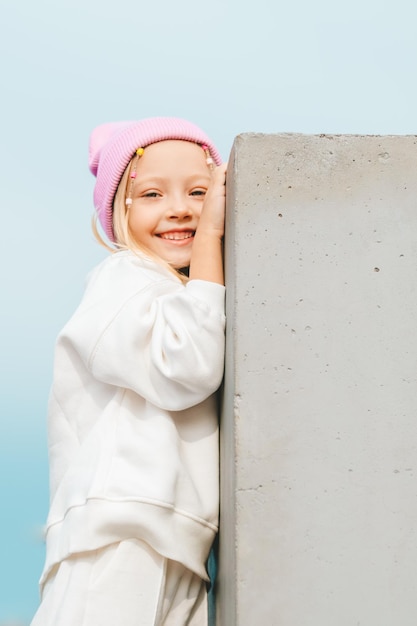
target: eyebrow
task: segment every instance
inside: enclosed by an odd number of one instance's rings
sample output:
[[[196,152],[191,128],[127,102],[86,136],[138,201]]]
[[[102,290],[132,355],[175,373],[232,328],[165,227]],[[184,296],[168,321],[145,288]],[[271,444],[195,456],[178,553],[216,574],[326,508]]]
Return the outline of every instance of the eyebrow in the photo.
[[[205,172],[191,174],[187,176],[187,179],[190,179],[204,177],[210,177],[210,174],[208,170],[207,173]],[[161,176],[157,174],[153,175],[151,172],[150,174],[146,176],[154,178],[156,180],[163,180],[166,178],[163,176]]]
[[[135,181],[135,185],[154,183],[159,184],[163,183],[167,180],[165,177],[149,175],[147,175],[144,177],[138,175]],[[191,183],[195,181],[200,181],[205,183],[210,180],[210,176],[208,172],[207,174],[194,174],[189,176],[185,181],[187,183]]]

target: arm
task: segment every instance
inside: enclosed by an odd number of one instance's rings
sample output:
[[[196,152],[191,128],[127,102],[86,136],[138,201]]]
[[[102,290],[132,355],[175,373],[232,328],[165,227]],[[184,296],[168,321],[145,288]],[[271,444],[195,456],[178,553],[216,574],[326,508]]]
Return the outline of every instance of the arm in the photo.
[[[190,279],[200,279],[224,285],[222,243],[224,231],[225,197],[226,163],[214,169],[212,180],[206,196],[193,244],[189,275]]]
[[[96,380],[119,387],[131,389],[150,402],[168,410],[181,410],[202,401],[217,389],[221,381],[223,370],[224,332],[224,287],[214,282],[202,280],[189,281],[185,286],[168,272],[162,273],[144,269],[142,260],[134,255],[122,253],[114,255],[105,262],[101,272],[89,286],[81,304],[60,335],[59,342],[66,352],[75,352]]]
[[[147,294],[141,293],[127,302],[99,339],[91,355],[89,366],[94,377],[104,382],[131,389],[157,406],[170,410],[182,410],[203,401],[219,387],[223,373],[224,349],[224,317],[223,313],[224,287],[211,282],[196,280],[190,282],[178,291],[158,294],[156,289],[150,289]]]

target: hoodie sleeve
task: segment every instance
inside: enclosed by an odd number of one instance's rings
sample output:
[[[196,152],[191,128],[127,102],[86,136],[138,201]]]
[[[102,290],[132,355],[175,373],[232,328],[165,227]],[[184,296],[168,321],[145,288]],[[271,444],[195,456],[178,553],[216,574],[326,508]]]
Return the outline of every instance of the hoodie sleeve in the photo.
[[[65,334],[65,340],[70,342],[94,378],[108,384],[131,389],[155,405],[167,410],[182,410],[203,401],[219,387],[223,375],[224,359],[224,298],[225,290],[223,286],[202,280],[191,280],[185,286],[175,280],[166,278],[149,282],[117,304],[104,295],[89,298],[87,304],[81,308],[69,324]]]

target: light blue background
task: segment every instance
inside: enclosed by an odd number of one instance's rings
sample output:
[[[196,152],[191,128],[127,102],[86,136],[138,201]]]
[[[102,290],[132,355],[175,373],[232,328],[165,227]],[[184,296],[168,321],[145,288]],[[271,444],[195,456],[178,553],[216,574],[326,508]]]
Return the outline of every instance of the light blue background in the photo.
[[[45,414],[55,336],[79,301],[86,273],[105,253],[96,245],[90,232],[93,179],[87,168],[87,143],[90,130],[99,123],[157,115],[176,115],[195,121],[213,137],[226,160],[235,135],[245,131],[323,133],[415,134],[416,130],[417,93],[416,84],[417,39],[415,1],[351,0],[347,3],[327,0],[262,0],[164,1],[101,0],[2,0],[0,8],[1,120],[0,158],[2,235],[1,254],[1,399],[0,444],[1,533],[0,550],[0,626],[28,624],[38,602],[37,581],[43,564],[43,545],[40,537],[48,506]]]

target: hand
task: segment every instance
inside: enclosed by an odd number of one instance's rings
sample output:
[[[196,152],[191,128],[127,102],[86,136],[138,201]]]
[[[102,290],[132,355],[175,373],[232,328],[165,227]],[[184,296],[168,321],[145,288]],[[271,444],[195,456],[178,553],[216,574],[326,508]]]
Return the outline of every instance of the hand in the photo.
[[[194,240],[192,251],[189,275],[191,279],[199,279],[224,284],[223,261],[223,253],[222,255],[225,216],[226,176],[227,163],[213,170],[211,182],[207,191]]]
[[[226,163],[217,167],[213,170],[210,184],[206,194],[197,230],[199,234],[202,231],[215,235],[221,239],[224,234],[225,208],[226,186],[226,178],[227,164]]]

